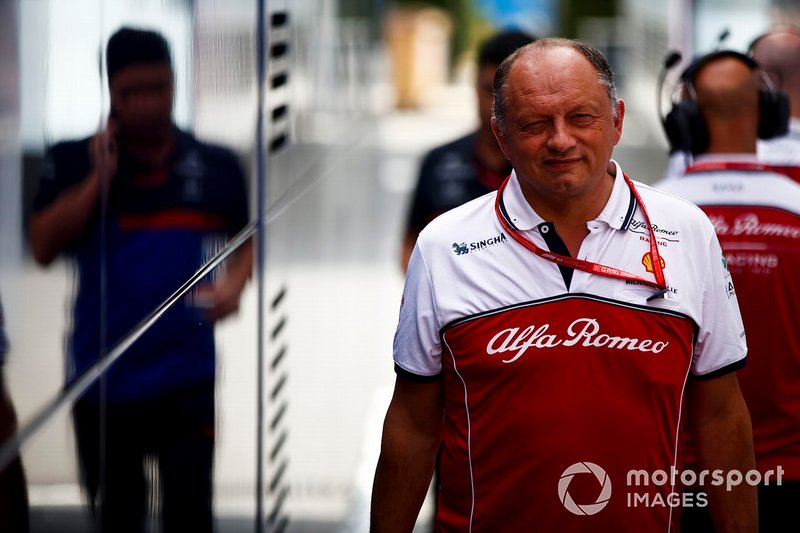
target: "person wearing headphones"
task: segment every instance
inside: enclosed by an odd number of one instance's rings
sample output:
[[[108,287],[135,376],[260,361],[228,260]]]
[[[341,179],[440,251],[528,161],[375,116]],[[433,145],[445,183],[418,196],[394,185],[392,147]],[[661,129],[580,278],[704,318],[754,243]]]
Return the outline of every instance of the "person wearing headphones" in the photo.
[[[753,58],[762,68],[777,87],[789,97],[790,120],[787,134],[773,139],[758,141],[757,152],[761,161],[769,164],[785,166],[800,166],[800,30],[789,27],[778,27],[756,39],[750,46],[750,53]]]
[[[738,297],[748,342],[748,365],[738,372],[739,382],[751,415],[757,468],[762,475],[771,470],[780,476],[758,486],[760,531],[800,531],[800,519],[794,506],[800,499],[800,397],[797,386],[800,381],[800,335],[796,326],[800,308],[800,184],[759,161],[756,154],[758,140],[778,137],[785,132],[788,120],[786,96],[765,87],[762,72],[751,57],[732,51],[718,51],[697,59],[685,73],[687,98],[674,106],[666,128],[672,139],[696,155],[681,179],[659,182],[655,187],[682,197],[700,206],[713,223],[724,253],[729,297]],[[693,516],[683,531],[703,531],[702,517]]]

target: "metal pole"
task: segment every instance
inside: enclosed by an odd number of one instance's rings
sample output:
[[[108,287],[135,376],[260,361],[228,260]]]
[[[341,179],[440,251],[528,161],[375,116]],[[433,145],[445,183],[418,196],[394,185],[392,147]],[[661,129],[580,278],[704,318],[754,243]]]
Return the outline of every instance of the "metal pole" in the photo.
[[[265,314],[264,300],[265,286],[265,235],[264,212],[266,188],[266,146],[264,132],[265,64],[265,34],[266,0],[257,0],[257,107],[256,154],[257,164],[257,225],[258,229],[256,247],[257,311],[257,355],[256,426],[256,515],[255,533],[263,533],[264,529],[264,380],[264,340]]]

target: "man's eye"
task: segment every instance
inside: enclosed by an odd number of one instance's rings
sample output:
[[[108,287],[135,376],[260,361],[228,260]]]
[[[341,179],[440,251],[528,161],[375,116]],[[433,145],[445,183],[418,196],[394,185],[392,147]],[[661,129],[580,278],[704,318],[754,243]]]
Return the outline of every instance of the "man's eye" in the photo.
[[[539,132],[543,130],[546,126],[545,121],[535,121],[537,122],[532,122],[525,125],[524,130],[530,132]]]

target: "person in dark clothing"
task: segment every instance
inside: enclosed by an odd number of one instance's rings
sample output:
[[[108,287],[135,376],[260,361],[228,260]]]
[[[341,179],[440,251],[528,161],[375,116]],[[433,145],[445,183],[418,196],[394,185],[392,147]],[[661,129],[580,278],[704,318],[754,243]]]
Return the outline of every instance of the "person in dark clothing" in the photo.
[[[78,283],[69,349],[68,384],[84,372],[197,271],[221,240],[240,231],[249,220],[245,178],[235,155],[225,148],[206,144],[176,127],[172,119],[174,77],[169,47],[162,34],[147,30],[122,28],[108,39],[106,62],[112,107],[106,128],[88,139],[58,143],[47,152],[28,232],[34,258],[45,266],[63,252],[76,262]],[[252,267],[252,246],[249,242],[233,255],[223,271],[170,308],[110,369],[102,386],[95,385],[76,403],[73,413],[83,482],[103,531],[141,531],[146,523],[148,479],[156,479],[164,531],[212,531],[212,470],[215,436],[215,371],[214,322],[235,311]],[[155,465],[155,475],[145,476],[146,465]]]
[[[484,43],[479,50],[476,86],[478,104],[479,128],[465,136],[433,149],[423,159],[406,226],[402,252],[402,267],[405,271],[419,232],[432,220],[442,213],[498,188],[501,182],[510,174],[511,166],[500,149],[491,128],[492,102],[492,85],[495,72],[501,63],[517,49],[533,41],[535,37],[520,31],[511,30],[498,33]]]

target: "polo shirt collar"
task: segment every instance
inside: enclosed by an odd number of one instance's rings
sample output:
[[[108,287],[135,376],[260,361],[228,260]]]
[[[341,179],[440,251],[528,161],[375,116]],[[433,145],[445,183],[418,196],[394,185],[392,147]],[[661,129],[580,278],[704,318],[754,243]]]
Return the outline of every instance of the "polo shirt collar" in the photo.
[[[612,160],[615,167],[615,178],[613,188],[607,204],[595,220],[607,223],[611,227],[618,230],[624,230],[628,228],[636,208],[637,201],[633,192],[625,181],[621,167],[616,161]]]
[[[623,178],[622,170],[618,163],[612,160],[616,169],[616,173],[613,188],[607,204],[595,220],[604,222],[614,229],[627,229],[635,211],[636,201],[635,197]],[[505,208],[509,221],[520,231],[526,231],[530,230],[546,221],[532,209],[522,193],[516,171],[512,171],[508,184],[504,189],[500,205]]]

